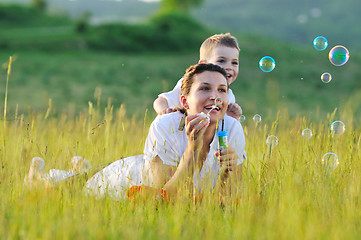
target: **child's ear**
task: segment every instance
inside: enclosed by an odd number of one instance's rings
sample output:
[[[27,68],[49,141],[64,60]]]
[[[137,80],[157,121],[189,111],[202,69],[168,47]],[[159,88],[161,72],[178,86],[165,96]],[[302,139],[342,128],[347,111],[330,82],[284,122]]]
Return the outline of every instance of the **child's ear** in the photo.
[[[199,62],[197,63],[202,64],[200,63],[206,64],[207,62],[207,60],[199,60]]]
[[[181,98],[181,103],[184,108],[187,109],[189,108],[186,97],[182,95]]]

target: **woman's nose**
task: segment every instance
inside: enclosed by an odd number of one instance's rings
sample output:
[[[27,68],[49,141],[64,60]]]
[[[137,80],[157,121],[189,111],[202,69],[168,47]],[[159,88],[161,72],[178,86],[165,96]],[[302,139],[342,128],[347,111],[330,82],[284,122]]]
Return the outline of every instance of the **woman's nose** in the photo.
[[[210,97],[211,100],[215,100],[216,98],[220,97],[220,94],[216,89],[212,91]]]

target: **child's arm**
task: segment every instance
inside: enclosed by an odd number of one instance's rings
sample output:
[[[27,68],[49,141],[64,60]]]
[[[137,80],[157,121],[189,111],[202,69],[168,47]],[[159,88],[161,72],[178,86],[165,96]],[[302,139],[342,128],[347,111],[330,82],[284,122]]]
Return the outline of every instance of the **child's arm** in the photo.
[[[175,109],[171,108],[168,106],[168,102],[166,98],[160,96],[154,101],[153,105],[154,109],[157,113],[159,115],[170,113],[176,111]]]
[[[168,108],[168,102],[165,98],[161,97],[159,97],[154,101],[153,106],[154,110],[160,115],[163,114],[163,111]]]
[[[238,120],[239,120],[241,115],[242,115],[242,108],[236,103],[229,103],[227,110],[227,115],[232,117]]]

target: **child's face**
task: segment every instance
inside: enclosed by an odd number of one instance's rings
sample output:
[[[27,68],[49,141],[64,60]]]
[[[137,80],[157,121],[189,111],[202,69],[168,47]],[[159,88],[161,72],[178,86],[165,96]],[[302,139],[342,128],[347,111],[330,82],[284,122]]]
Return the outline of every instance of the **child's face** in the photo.
[[[204,60],[205,62],[215,64],[225,69],[227,73],[227,78],[228,84],[230,84],[234,82],[238,75],[239,67],[239,51],[235,48],[223,46],[217,46],[211,53],[208,59]]]

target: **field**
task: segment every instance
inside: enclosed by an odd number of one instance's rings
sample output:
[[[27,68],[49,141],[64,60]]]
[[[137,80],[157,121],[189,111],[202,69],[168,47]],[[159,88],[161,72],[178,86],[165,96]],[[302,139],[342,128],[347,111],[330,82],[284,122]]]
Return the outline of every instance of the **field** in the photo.
[[[0,235],[4,239],[97,239],[101,238],[134,239],[144,238],[151,239],[169,238],[178,239],[358,239],[361,231],[360,173],[361,167],[361,131],[360,126],[353,125],[353,118],[349,119],[345,133],[339,136],[330,134],[329,125],[335,119],[334,114],[329,114],[327,119],[321,119],[313,122],[303,116],[291,120],[286,111],[281,111],[276,119],[263,121],[257,125],[251,121],[244,122],[247,143],[246,147],[248,158],[243,167],[242,198],[238,204],[222,205],[211,199],[196,204],[191,201],[180,201],[173,203],[150,201],[144,204],[134,204],[127,200],[118,202],[107,199],[97,200],[84,194],[82,190],[83,179],[47,190],[43,188],[29,190],[23,187],[23,179],[28,170],[32,157],[39,156],[46,160],[45,170],[53,168],[67,169],[72,156],[79,155],[89,159],[93,167],[125,157],[142,153],[142,149],[149,125],[152,119],[145,113],[143,119],[127,118],[124,108],[110,106],[105,109],[94,107],[73,116],[64,113],[55,118],[46,118],[45,112],[17,116],[15,120],[0,123],[0,129],[2,138],[1,153],[0,188],[2,199],[0,206]],[[326,170],[321,163],[322,155],[328,152],[335,152],[339,158],[339,165],[334,171]],[[267,148],[266,139],[268,135],[278,136],[279,144],[271,150]],[[313,137],[308,140],[302,138],[301,131],[307,127],[313,130]]]
[[[206,198],[199,204],[189,199],[173,202],[159,202],[151,200],[145,203],[134,204],[128,200],[114,201],[108,198],[98,199],[85,195],[82,190],[86,178],[77,178],[47,189],[40,186],[33,189],[26,189],[23,183],[33,157],[38,156],[45,160],[45,169],[69,169],[71,156],[79,155],[89,160],[94,170],[118,159],[142,153],[149,126],[155,116],[151,103],[160,92],[172,89],[187,67],[198,61],[197,52],[150,52],[126,53],[118,50],[98,51],[77,46],[84,41],[71,30],[73,26],[58,19],[53,26],[37,26],[45,21],[34,19],[35,23],[29,23],[29,29],[13,27],[2,36],[11,39],[9,47],[1,45],[0,60],[0,113],[0,190],[2,199],[0,203],[0,239],[228,239],[359,239],[361,232],[361,114],[360,53],[350,48],[351,56],[349,62],[341,67],[332,66],[327,58],[328,51],[318,52],[311,46],[300,46],[290,42],[282,42],[259,36],[241,34],[237,35],[240,46],[240,74],[231,87],[247,119],[242,124],[245,129],[247,158],[243,165],[242,198],[238,203],[220,204],[216,199]],[[276,69],[269,73],[262,72],[258,67],[259,58],[270,54],[276,61]],[[340,162],[334,170],[328,169],[322,164],[323,155],[330,152],[337,154]],[[331,134],[330,125],[338,119],[346,124],[345,134],[337,135]],[[278,145],[271,150],[265,141],[271,134],[279,139]],[[331,72],[333,79],[329,84],[322,83],[319,76],[324,72]],[[313,135],[308,141],[301,134],[304,128],[312,129]],[[257,113],[262,116],[262,121],[256,125],[251,118]],[[8,74],[8,62],[11,55],[13,60],[10,74]],[[12,14],[20,19],[18,25],[22,24],[22,15]],[[55,31],[55,35],[47,33],[48,27]],[[11,21],[1,24],[7,27]]]

